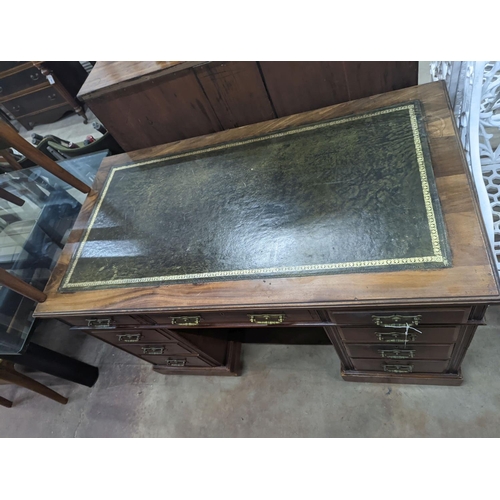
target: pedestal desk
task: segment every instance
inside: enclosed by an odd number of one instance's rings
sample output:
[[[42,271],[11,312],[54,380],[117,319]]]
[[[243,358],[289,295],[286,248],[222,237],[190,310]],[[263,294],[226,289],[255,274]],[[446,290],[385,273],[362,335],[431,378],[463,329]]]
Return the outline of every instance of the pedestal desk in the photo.
[[[58,318],[152,364],[155,371],[166,374],[233,375],[239,374],[241,342],[320,343],[322,338],[332,345],[340,360],[342,378],[348,381],[458,385],[462,382],[461,363],[488,305],[499,301],[499,283],[443,83],[413,87],[274,120],[104,159],[68,242],[46,288],[47,300],[36,307],[36,317]]]

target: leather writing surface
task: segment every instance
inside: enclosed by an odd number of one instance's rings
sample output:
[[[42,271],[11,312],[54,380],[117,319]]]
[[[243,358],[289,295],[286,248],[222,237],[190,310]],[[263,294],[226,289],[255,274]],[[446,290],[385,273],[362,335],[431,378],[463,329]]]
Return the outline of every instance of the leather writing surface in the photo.
[[[450,266],[450,254],[433,174],[419,102],[410,103],[305,126],[263,136],[112,168],[109,174],[81,242],[62,282],[61,291],[272,277],[432,268]]]

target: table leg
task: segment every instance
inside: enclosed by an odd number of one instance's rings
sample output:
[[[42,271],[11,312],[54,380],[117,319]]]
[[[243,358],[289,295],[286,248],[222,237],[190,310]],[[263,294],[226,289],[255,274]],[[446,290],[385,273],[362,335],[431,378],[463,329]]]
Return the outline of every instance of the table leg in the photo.
[[[21,354],[17,355],[2,356],[2,359],[6,359],[33,369],[56,376],[57,377],[89,387],[93,386],[97,380],[99,372],[98,368],[31,342],[30,342],[25,352]]]
[[[62,404],[67,404],[68,399],[37,381],[27,376],[16,371],[12,362],[4,360],[1,365],[0,376],[2,380],[28,389],[55,401]]]
[[[12,402],[2,397],[0,397],[0,406],[3,406],[8,408],[12,407]]]

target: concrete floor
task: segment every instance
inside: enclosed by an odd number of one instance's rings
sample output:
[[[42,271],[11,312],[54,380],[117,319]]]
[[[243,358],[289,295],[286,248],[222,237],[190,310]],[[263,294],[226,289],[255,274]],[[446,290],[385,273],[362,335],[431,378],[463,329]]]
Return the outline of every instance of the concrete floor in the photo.
[[[500,306],[487,311],[488,326],[479,328],[463,364],[465,382],[459,387],[413,386],[347,383],[340,379],[338,358],[331,346],[281,346],[245,345],[243,352],[244,371],[241,377],[221,378],[159,375],[153,372],[149,364],[83,334],[68,333],[66,326],[54,321],[48,322],[37,332],[38,342],[100,367],[100,376],[95,386],[91,389],[38,373],[29,374],[67,397],[70,403],[63,406],[21,388],[2,385],[0,395],[15,401],[12,409],[0,408],[0,437],[496,437],[500,436],[500,374],[498,366],[500,355]]]

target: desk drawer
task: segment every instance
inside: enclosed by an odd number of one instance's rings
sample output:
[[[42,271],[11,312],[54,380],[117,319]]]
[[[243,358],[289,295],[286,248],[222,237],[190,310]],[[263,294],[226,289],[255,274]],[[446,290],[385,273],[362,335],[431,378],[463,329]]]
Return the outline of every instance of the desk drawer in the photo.
[[[146,359],[164,359],[166,356],[179,355],[185,357],[195,354],[185,347],[177,343],[155,343],[153,344],[120,344],[120,348],[137,356]]]
[[[138,344],[154,342],[171,342],[172,339],[158,331],[154,330],[130,330],[118,329],[108,330],[102,329],[104,330],[92,330],[88,332],[93,336],[102,339],[114,345],[131,344]]]
[[[346,343],[368,343],[393,345],[405,343],[405,329],[399,329],[375,327],[360,327],[356,328],[352,327],[339,327],[342,337]],[[460,326],[447,326],[437,327],[418,326],[416,327],[421,333],[411,330],[408,331],[407,343],[428,344],[452,344],[457,340],[460,328]]]
[[[392,345],[382,344],[346,344],[347,351],[352,358],[368,358],[396,360],[405,359],[433,359],[446,360],[450,358],[454,344],[441,345],[442,344],[396,344]]]
[[[320,321],[319,317],[315,311],[305,310],[290,310],[284,311],[244,312],[240,311],[232,312],[211,312],[164,314],[159,314],[147,315],[155,324],[167,325],[171,328],[183,328],[211,326],[221,325],[226,327],[230,325],[257,326],[255,325],[290,325],[296,323],[311,323]]]
[[[131,325],[144,324],[146,321],[139,317],[125,316],[94,316],[90,314],[82,317],[66,317],[61,319],[74,326],[79,327],[85,327],[85,329],[96,330],[114,329],[118,325],[122,326]]]
[[[385,372],[390,373],[442,373],[446,371],[448,365],[448,361],[411,360],[388,360],[366,359],[352,359],[353,366],[356,370],[367,371]]]
[[[30,114],[56,105],[65,103],[65,100],[54,87],[50,87],[3,103],[6,109],[16,117]]]
[[[466,308],[455,308],[413,309],[382,311],[378,310],[358,312],[341,312],[329,311],[329,315],[334,323],[341,325],[372,325],[395,324],[399,325],[408,323],[414,326],[429,324],[453,324],[466,323],[468,319],[470,311],[470,307]]]
[[[10,95],[44,83],[46,79],[36,67],[33,67],[20,72],[4,78],[0,82],[0,99],[4,98]]]
[[[187,368],[208,367],[212,366],[211,364],[198,357],[194,356],[181,356],[177,355],[173,356],[152,356],[143,355],[141,358],[153,364],[159,365],[170,368]]]

